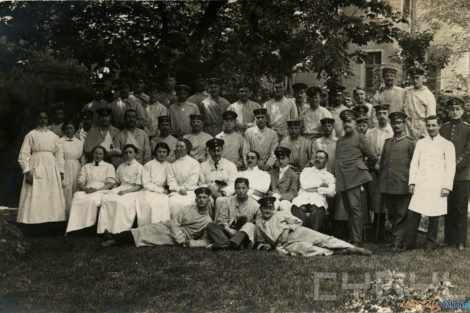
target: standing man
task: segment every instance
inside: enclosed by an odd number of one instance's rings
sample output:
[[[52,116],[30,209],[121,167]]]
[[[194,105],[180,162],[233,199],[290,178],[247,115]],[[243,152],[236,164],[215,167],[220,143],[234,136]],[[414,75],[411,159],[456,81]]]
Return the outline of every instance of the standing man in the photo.
[[[238,176],[238,172],[235,164],[222,157],[224,145],[224,140],[216,138],[208,140],[206,144],[211,158],[201,164],[201,174],[199,180],[199,186],[206,186],[211,190],[213,199],[216,199],[221,196],[231,196],[234,192],[234,184],[235,180]]]
[[[287,99],[284,95],[285,90],[283,82],[280,80],[274,83],[274,98],[264,103],[263,108],[267,109],[268,122],[270,126],[278,135],[281,141],[287,134],[287,123],[286,123],[288,119],[297,119],[298,115],[296,106],[292,99]]]
[[[65,106],[64,102],[59,102],[51,105],[49,110],[51,114],[51,116],[52,124],[48,126],[48,129],[54,132],[58,137],[62,137],[64,134],[63,130],[62,132],[62,127],[65,117],[64,106]]]
[[[316,139],[312,144],[312,157],[315,156],[316,152],[321,150],[326,152],[329,156],[327,161],[326,168],[330,173],[334,173],[334,168],[336,147],[338,139],[334,134],[335,122],[334,118],[324,118],[320,120],[322,126],[321,128],[323,135],[322,137]]]
[[[426,129],[426,124],[425,120],[427,117],[436,115],[436,101],[434,96],[430,90],[424,85],[425,75],[424,69],[414,68],[410,70],[411,77],[412,75],[413,86],[406,88],[405,93],[404,112],[408,115],[407,127],[407,131],[410,136],[416,140],[421,138],[427,136]]]
[[[309,106],[304,110],[301,116],[303,123],[304,127],[304,131],[303,135],[307,138],[311,140],[321,137],[321,125],[320,120],[324,118],[331,118],[332,114],[325,108],[320,105],[321,101],[322,89],[319,87],[309,87],[306,92]]]
[[[168,109],[168,114],[170,117],[174,136],[178,138],[187,134],[191,132],[190,119],[190,114],[200,114],[200,111],[196,104],[187,101],[188,96],[190,88],[186,85],[178,85],[176,89],[177,95],[177,102],[170,105]]]
[[[340,137],[344,135],[344,131],[342,121],[340,117],[341,112],[348,109],[349,108],[345,106],[342,101],[342,98],[337,96],[332,102],[332,107],[331,105],[328,109],[330,112],[335,121],[334,127],[336,137]]]
[[[255,126],[255,117],[253,111],[262,107],[256,102],[249,100],[251,93],[249,87],[245,85],[241,85],[238,90],[238,94],[239,100],[231,104],[226,110],[234,111],[237,115],[236,126],[236,131],[244,134],[245,130],[251,127]]]
[[[294,95],[295,103],[297,110],[297,111],[299,118],[302,114],[302,113],[308,106],[306,103],[306,96],[305,91],[306,91],[308,87],[306,84],[302,83],[296,83],[292,85],[292,87]]]
[[[362,202],[362,193],[363,185],[373,180],[369,172],[369,168],[364,161],[366,156],[369,164],[375,165],[377,159],[371,148],[368,139],[363,135],[357,133],[355,126],[355,112],[351,110],[344,110],[341,114],[345,136],[338,139],[336,151],[335,170],[337,191],[341,192],[345,208],[349,215],[351,239],[354,245],[362,245],[363,241],[363,218],[365,209]]]
[[[153,152],[156,145],[161,142],[165,142],[169,146],[170,150],[167,161],[172,164],[175,160],[175,154],[177,139],[170,134],[171,130],[171,121],[169,115],[163,115],[158,117],[158,123],[159,135],[155,136],[150,142],[151,150]]]
[[[102,108],[97,108],[96,112],[98,116],[98,124],[94,127],[90,129],[85,140],[84,145],[84,150],[85,156],[88,162],[90,162],[93,160],[93,156],[91,154],[94,148],[99,145],[103,146],[106,150],[106,162],[110,162],[111,154],[116,155],[122,152],[114,149],[113,138],[119,133],[119,129],[118,129],[111,125],[112,115],[112,110],[107,107],[100,107]]]
[[[426,129],[429,136],[417,141],[410,167],[409,184],[409,190],[412,195],[407,219],[408,233],[407,240],[408,238],[407,248],[415,248],[417,233],[422,214],[429,217],[426,247],[433,249],[437,243],[437,235],[439,220],[439,216],[447,215],[447,197],[452,189],[456,166],[455,149],[453,144],[449,141],[440,136],[439,131],[441,126],[436,116],[426,117]]]
[[[187,100],[189,102],[196,104],[199,108],[201,111],[201,102],[205,99],[209,97],[211,95],[206,91],[207,85],[207,81],[204,77],[200,76],[196,79],[195,85],[194,83],[195,94],[191,95]]]
[[[191,114],[190,117],[191,122],[190,123],[192,131],[182,137],[188,139],[192,145],[192,149],[189,155],[201,163],[205,161],[207,158],[206,144],[208,140],[212,139],[212,136],[202,131],[204,123],[204,116],[201,114]]]
[[[176,83],[177,85],[176,79],[172,73],[168,73],[163,79],[162,82],[163,88],[163,92],[158,100],[161,103],[166,107],[168,108],[171,104],[176,104],[178,100],[176,88]],[[189,95],[189,93],[186,97],[186,99]]]
[[[298,173],[302,171],[304,167],[308,166],[309,161],[311,158],[311,141],[300,135],[302,131],[302,121],[298,119],[296,120],[287,120],[288,130],[289,136],[285,138],[281,141],[280,146],[288,148],[291,150],[290,159],[290,164],[293,170]]]
[[[447,103],[450,121],[441,126],[440,134],[446,139],[450,141],[454,144],[456,152],[456,172],[452,190],[447,198],[448,212],[445,221],[445,242],[449,245],[455,245],[461,250],[467,247],[467,229],[468,201],[470,174],[470,125],[462,120],[465,104],[463,100],[458,98],[450,98]]]
[[[258,152],[261,158],[258,165],[261,170],[270,171],[276,160],[274,153],[274,149],[278,146],[278,137],[276,132],[270,128],[266,127],[267,119],[266,115],[268,110],[261,108],[254,111],[256,126],[247,129],[245,133],[245,138],[243,146],[243,156],[246,156],[249,151],[254,151]],[[243,164],[247,164],[245,159]]]
[[[406,222],[408,208],[411,198],[408,187],[410,166],[416,143],[411,137],[407,136],[405,129],[405,124],[407,117],[405,113],[398,111],[389,114],[394,134],[392,138],[386,139],[382,150],[378,172],[379,176],[378,184],[389,219],[392,225],[394,251],[400,251],[403,247],[406,230]],[[385,225],[385,220],[379,220]]]
[[[146,122],[145,117],[145,112],[140,102],[134,98],[129,98],[130,92],[129,84],[125,81],[121,81],[118,83],[119,93],[119,97],[113,102],[109,105],[113,112],[114,125],[119,129],[123,129],[125,126],[124,115],[127,110],[131,110],[135,111],[137,116],[137,120],[136,124],[138,128],[143,128]]]
[[[145,123],[144,130],[148,135],[150,139],[156,136],[158,131],[158,121],[160,116],[164,116],[168,115],[168,109],[162,104],[157,100],[159,95],[158,90],[158,86],[152,85],[149,90],[148,101],[144,101],[145,97],[143,97],[141,93],[142,101],[141,101],[145,114]]]
[[[234,131],[235,126],[235,122],[237,118],[237,114],[235,112],[227,110],[222,114],[224,131],[220,133],[215,136],[216,138],[223,139],[225,143],[223,153],[223,157],[227,159],[233,163],[239,168],[244,168],[242,155],[243,151],[243,146],[244,138],[238,133]]]
[[[390,113],[395,112],[402,112],[404,104],[405,96],[405,89],[402,88],[395,85],[397,72],[397,69],[391,66],[387,66],[382,68],[382,78],[385,86],[384,90],[376,94],[373,99],[374,105],[386,104],[390,104],[389,111]]]
[[[207,232],[210,239],[214,242],[213,249],[217,250],[222,249],[239,250],[243,246],[251,248],[254,242],[255,226],[255,221],[259,206],[258,202],[248,196],[249,182],[246,178],[239,177],[235,181],[235,195],[228,197],[219,197],[216,202],[216,206],[218,209],[218,215],[214,217],[215,222],[208,225]]]
[[[201,112],[205,117],[204,131],[212,136],[216,135],[222,131],[222,123],[223,125],[222,115],[227,109],[231,104],[224,98],[220,96],[220,80],[216,78],[210,78],[209,81],[209,92],[210,96],[202,101],[202,108]]]
[[[93,125],[93,119],[94,115],[93,111],[86,109],[81,111],[79,115],[79,119],[81,127],[76,133],[76,137],[84,142],[86,138],[88,133],[91,129]]]
[[[133,82],[132,86],[132,90],[133,92],[128,97],[136,100],[139,101],[142,105],[143,106],[149,103],[150,97],[145,93],[144,92],[145,84],[144,80],[140,77],[137,77]]]
[[[366,93],[364,88],[360,87],[356,87],[353,91],[353,93],[354,103],[355,107],[360,107],[362,106],[367,107],[367,116],[370,120],[370,126],[378,124],[374,121],[375,119],[375,111],[373,105],[367,102],[366,101]]]

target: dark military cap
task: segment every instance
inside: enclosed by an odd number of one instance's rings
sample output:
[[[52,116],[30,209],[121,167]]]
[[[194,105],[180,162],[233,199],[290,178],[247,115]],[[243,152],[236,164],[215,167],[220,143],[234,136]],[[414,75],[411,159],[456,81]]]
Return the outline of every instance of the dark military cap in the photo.
[[[292,85],[292,89],[295,91],[303,91],[301,90],[305,91],[308,87],[306,84],[302,83],[296,83]]]
[[[358,124],[362,124],[363,123],[367,124],[369,123],[369,119],[370,118],[366,117],[360,116],[362,117],[358,117],[356,120],[357,125]]]
[[[253,110],[253,112],[255,116],[262,115],[267,115],[267,109],[265,108],[260,108]]]
[[[329,124],[334,125],[335,121],[335,119],[334,118],[330,118],[326,117],[328,118],[324,118],[320,120],[321,125]]]
[[[313,87],[309,87],[306,91],[307,96],[311,97],[315,95],[316,94],[320,94],[321,96],[322,92],[322,89],[320,87],[316,86],[311,86]]]
[[[374,107],[376,112],[386,110],[384,111],[388,111],[390,107],[390,105],[388,104],[381,104],[377,105]]]
[[[425,70],[421,68],[418,68],[414,67],[409,70],[409,72],[412,76],[421,75],[425,75]]]
[[[161,85],[159,83],[151,82],[153,83],[149,83],[147,87],[148,90],[161,90]]]
[[[54,111],[63,110],[65,106],[65,103],[63,102],[56,102],[58,103],[54,103],[49,106],[49,110],[52,111]]]
[[[400,120],[404,121],[406,120],[408,116],[403,112],[397,111],[389,114],[389,119],[392,121],[396,120]]]
[[[302,120],[298,119],[290,119],[286,121],[287,125],[290,126],[302,126]]]
[[[384,75],[389,72],[391,72],[395,74],[399,71],[394,67],[392,66],[383,66],[381,70],[383,75]]]
[[[211,78],[209,79],[208,80],[208,84],[211,85],[220,85],[220,81],[221,83],[220,79],[216,78]]]
[[[204,115],[203,115],[199,113],[194,113],[196,114],[190,114],[190,120],[199,120],[204,121]]]
[[[82,111],[79,116],[80,119],[90,119],[92,118],[94,114],[93,111],[89,110],[90,109],[86,109]]]
[[[101,116],[105,116],[112,115],[113,113],[112,109],[108,107],[101,107],[96,110],[96,113]]]
[[[191,89],[189,86],[182,84],[180,84],[176,86],[176,91],[185,91],[189,93]]]
[[[161,115],[163,116],[158,116],[157,121],[158,119],[158,123],[162,123],[166,122],[170,123],[171,122],[170,117],[171,116],[165,115]]]
[[[369,110],[367,106],[363,105],[359,105],[352,108],[352,110],[358,114],[356,115],[362,115],[367,114]]]
[[[235,120],[238,116],[234,111],[228,110],[226,111],[222,114],[223,121],[224,120]]]
[[[276,157],[287,156],[287,157],[290,156],[291,152],[290,148],[284,147],[279,146],[275,148],[274,153]]]
[[[272,196],[266,196],[258,200],[258,203],[263,206],[267,207],[269,206],[274,207],[274,204],[276,200],[276,198]]]
[[[357,113],[355,111],[348,109],[344,110],[340,113],[340,118],[343,122],[348,121],[354,120],[357,119]]]
[[[465,105],[465,101],[457,97],[451,97],[446,103],[447,106],[453,106],[458,105],[462,107],[462,109]]]
[[[209,188],[205,187],[200,187],[196,189],[195,188],[194,192],[196,195],[196,196],[200,194],[205,194],[209,196],[211,195],[211,192]]]
[[[224,140],[217,138],[212,138],[206,142],[206,146],[210,149],[215,149],[219,147],[223,148],[224,144]]]

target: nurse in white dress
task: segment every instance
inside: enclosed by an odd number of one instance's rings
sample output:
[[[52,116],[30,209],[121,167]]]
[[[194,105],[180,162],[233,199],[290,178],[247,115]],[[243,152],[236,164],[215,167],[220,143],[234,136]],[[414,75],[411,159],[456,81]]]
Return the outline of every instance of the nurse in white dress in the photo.
[[[65,202],[61,182],[63,178],[64,168],[64,161],[62,147],[59,143],[59,137],[54,133],[47,129],[48,116],[45,112],[38,113],[37,124],[37,128],[31,131],[25,136],[19,155],[18,161],[23,171],[24,177],[20,198],[17,222],[27,224],[36,224],[48,222],[57,222],[66,220],[65,207]]]
[[[138,210],[138,202],[139,192],[143,187],[142,178],[143,166],[134,159],[138,150],[133,144],[128,144],[123,147],[123,153],[125,161],[118,168],[116,172],[118,187],[113,189],[103,197],[102,204],[100,211],[98,222],[97,233],[104,233],[106,229],[109,233],[117,233],[131,229]]]
[[[140,192],[139,204],[137,213],[138,225],[141,226],[165,221],[170,219],[169,198],[168,196],[169,192],[167,184],[167,174],[170,169],[170,164],[166,161],[170,152],[169,146],[163,142],[156,143],[153,153],[155,158],[144,165],[144,170],[142,176],[144,190]]]
[[[114,166],[111,164],[103,161],[106,155],[106,149],[102,146],[96,146],[92,151],[93,161],[84,165],[80,171],[78,179],[78,187],[79,191],[74,194],[71,204],[71,208],[66,233],[86,228],[96,224],[98,210],[101,205],[103,196],[111,189],[113,188],[116,182],[116,176]]]
[[[66,213],[68,217],[70,211],[73,195],[78,190],[77,181],[84,158],[82,158],[83,150],[83,141],[80,140],[75,136],[76,132],[75,124],[71,121],[67,121],[63,123],[62,128],[64,135],[59,141],[62,146],[65,162],[65,168],[64,179],[62,183],[64,195],[66,203]]]

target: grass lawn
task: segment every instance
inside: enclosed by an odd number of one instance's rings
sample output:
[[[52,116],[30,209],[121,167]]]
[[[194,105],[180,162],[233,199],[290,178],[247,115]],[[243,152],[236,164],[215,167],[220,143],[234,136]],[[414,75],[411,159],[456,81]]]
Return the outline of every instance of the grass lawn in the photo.
[[[309,258],[295,257],[280,257],[269,252],[253,251],[243,251],[239,252],[225,251],[214,252],[203,249],[184,249],[176,247],[150,247],[146,248],[124,247],[101,248],[98,238],[86,237],[27,239],[31,246],[22,263],[0,274],[0,312],[7,312],[321,312],[347,312],[343,305],[354,297],[353,291],[341,289],[343,271],[350,275],[350,283],[364,282],[364,274],[369,273],[374,280],[376,271],[396,270],[408,273],[415,273],[417,283],[430,283],[433,271],[439,273],[439,278],[448,271],[450,280],[455,287],[451,293],[468,297],[470,293],[470,250],[459,253],[454,249],[441,249],[431,252],[420,250],[394,255],[385,247],[369,246],[375,254],[371,257],[361,256],[338,256]],[[320,294],[330,293],[336,296],[335,301],[315,301],[314,280],[320,272],[336,272],[336,279],[323,279],[320,284]]]

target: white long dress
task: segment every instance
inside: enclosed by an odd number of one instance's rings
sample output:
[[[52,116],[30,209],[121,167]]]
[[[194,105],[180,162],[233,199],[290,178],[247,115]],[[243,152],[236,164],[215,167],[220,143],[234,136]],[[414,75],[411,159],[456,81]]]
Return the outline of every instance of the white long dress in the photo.
[[[64,179],[62,182],[63,190],[66,203],[66,214],[68,215],[71,207],[72,199],[74,194],[78,189],[77,183],[81,167],[80,158],[83,153],[83,141],[82,141],[75,137],[71,139],[65,136],[61,138],[60,137],[59,141],[62,146],[65,162],[64,175]]]
[[[17,221],[21,223],[34,224],[38,223],[64,221],[66,219],[65,206],[65,202],[61,182],[60,172],[64,172],[64,161],[62,148],[59,142],[59,137],[53,132],[45,128],[41,129],[38,128],[31,131],[25,136],[19,155],[18,161],[23,171],[23,174],[29,171],[33,176],[33,184],[29,185],[23,180],[22,191],[21,191]]]
[[[98,210],[101,205],[103,196],[110,190],[102,190],[87,194],[83,190],[75,193],[72,200],[69,218],[66,232],[69,232],[89,227],[95,224],[97,219]],[[113,165],[103,161],[101,161],[97,165],[93,162],[84,165],[81,169],[79,174],[78,181],[82,186],[86,186],[88,188],[101,188],[107,183],[116,183],[116,177],[115,170]]]
[[[188,206],[193,205],[195,200],[195,196],[193,192],[197,187],[199,178],[201,171],[200,163],[193,158],[187,155],[176,160],[170,167],[171,170],[168,173],[168,181],[169,189],[173,192],[169,195],[170,199],[169,204],[171,216],[174,217],[181,208]],[[187,191],[185,196],[178,193],[181,190]]]
[[[164,194],[164,187],[167,183],[167,174],[170,169],[170,164],[166,161],[162,163],[154,159],[146,163],[142,175],[142,180],[144,188],[145,189],[140,192],[138,209],[137,211],[138,225],[140,226],[157,223],[163,221],[170,220],[169,198],[168,195]]]
[[[103,196],[98,222],[97,233],[103,233],[106,229],[111,233],[117,233],[131,229],[138,210],[139,201],[138,203],[139,192],[133,192],[122,195],[118,195],[118,192],[122,190],[126,190],[136,185],[142,186],[142,173],[144,168],[139,162],[134,159],[130,164],[122,163],[116,171],[117,181],[121,185],[113,189],[108,193]]]
[[[452,191],[456,166],[455,149],[453,143],[445,139],[442,136],[438,135],[433,138],[428,136],[417,141],[410,166],[409,184],[415,184],[415,189],[409,205],[409,209],[415,212],[428,216],[439,216],[447,214],[447,198],[441,196],[442,187]]]

